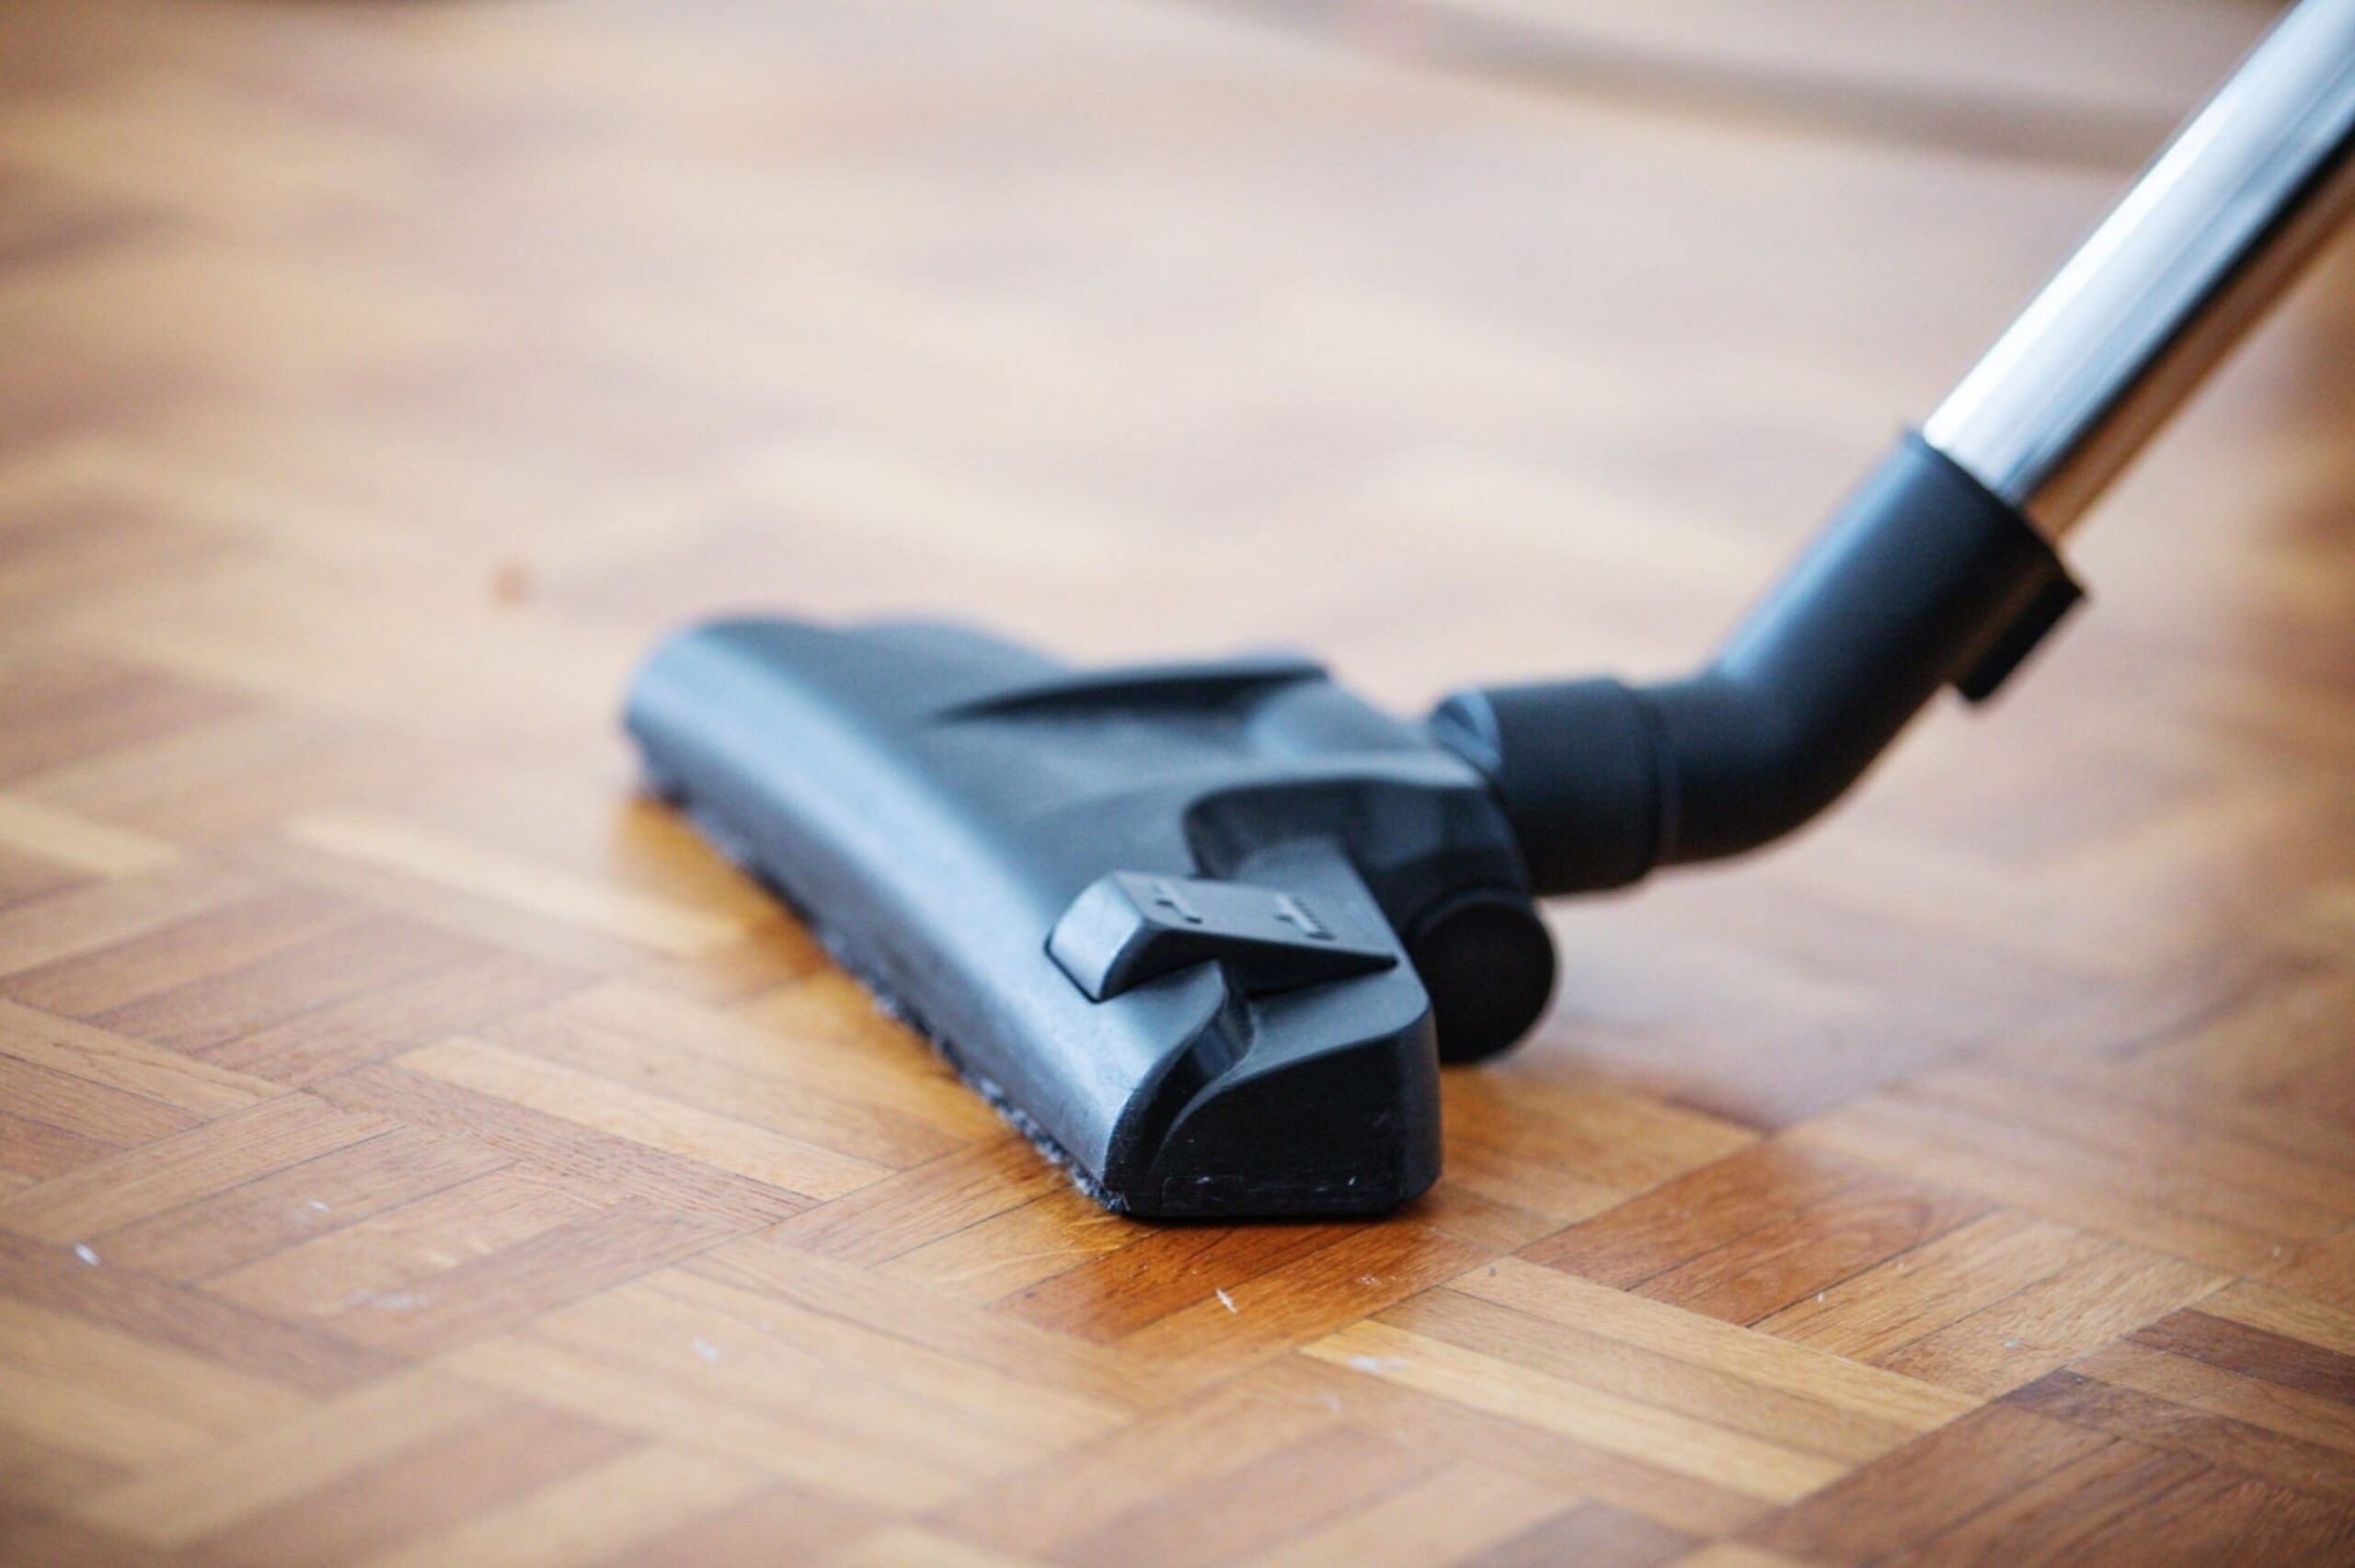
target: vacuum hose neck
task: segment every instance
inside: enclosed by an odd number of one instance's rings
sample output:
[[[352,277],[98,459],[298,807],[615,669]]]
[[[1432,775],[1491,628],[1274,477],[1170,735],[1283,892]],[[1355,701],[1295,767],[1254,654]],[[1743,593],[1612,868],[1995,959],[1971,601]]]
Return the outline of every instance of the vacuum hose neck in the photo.
[[[2303,0],[2248,56],[1924,426],[1875,470],[1700,674],[1640,689],[1605,679],[1465,692],[1445,700],[1430,720],[1434,737],[1485,772],[1505,808],[1538,893],[1564,893],[1620,887],[1663,864],[1717,858],[1761,846],[1807,821],[1844,793],[1942,686],[1984,699],[2082,596],[2052,547],[2355,206],[2355,0]]]
[[[1608,679],[1482,690],[1451,696],[1432,717],[1434,736],[1485,772],[1503,803],[1538,893],[1568,893],[1624,886],[1662,864],[1721,858],[1766,843],[1808,820],[1842,795],[1936,691],[1951,683],[1973,699],[1986,697],[2081,595],[2048,541],[2010,508],[1919,437],[1908,437],[1855,492],[1796,567],[1739,626],[1707,670],[1683,681],[1639,689]]]

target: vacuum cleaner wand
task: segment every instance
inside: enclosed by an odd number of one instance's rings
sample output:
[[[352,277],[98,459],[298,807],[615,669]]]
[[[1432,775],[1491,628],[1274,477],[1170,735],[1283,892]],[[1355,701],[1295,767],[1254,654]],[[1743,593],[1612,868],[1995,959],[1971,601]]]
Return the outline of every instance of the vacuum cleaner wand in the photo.
[[[2063,267],[1925,422],[1872,475],[1701,674],[1665,685],[1634,688],[1608,679],[1474,691],[1449,698],[1433,717],[1434,733],[1494,781],[1541,895],[1598,890],[1634,882],[1657,866],[1733,855],[1785,834],[1834,801],[1942,686],[1982,701],[2080,597],[2052,546],[2298,272],[2355,201],[2355,0],[2308,0],[2284,17],[2177,135]]]
[[[1736,854],[1795,829],[1840,795],[1940,688],[1987,696],[2081,596],[2054,549],[2059,537],[2355,201],[2355,0],[2303,0],[2199,113],[1918,435],[1908,435],[1700,674],[1660,686],[1596,680],[1459,692],[1419,725],[1377,711],[1303,658],[1269,655],[1086,674],[982,633],[930,624],[830,629],[772,617],[716,621],[666,640],[633,681],[625,717],[655,792],[683,807],[715,844],[795,904],[838,957],[1108,1208],[1143,1216],[1231,1218],[1379,1213],[1421,1193],[1439,1174],[1439,1066],[1505,1049],[1541,1016],[1555,983],[1555,954],[1533,898],[1623,886],[1662,865]]]

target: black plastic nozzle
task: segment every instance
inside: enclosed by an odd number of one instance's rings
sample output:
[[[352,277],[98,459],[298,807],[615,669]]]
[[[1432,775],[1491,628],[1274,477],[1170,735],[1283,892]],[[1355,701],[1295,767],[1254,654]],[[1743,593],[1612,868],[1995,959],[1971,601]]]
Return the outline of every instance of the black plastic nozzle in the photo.
[[[1374,710],[1303,658],[1264,656],[1086,673],[978,632],[906,624],[839,629],[754,617],[712,623],[674,635],[639,670],[625,715],[657,793],[683,806],[715,843],[795,901],[830,948],[1107,1207],[1143,1217],[1243,1218],[1383,1213],[1425,1190],[1439,1171],[1439,1063],[1492,1054],[1524,1034],[1547,1003],[1555,960],[1489,784],[1414,724]]]
[[[1439,1169],[1439,1066],[1505,1049],[1542,1014],[1556,978],[1552,944],[1531,895],[1617,887],[1661,864],[1733,854],[1798,826],[1840,794],[1941,683],[1984,695],[2077,595],[2044,539],[1929,447],[1913,439],[1878,471],[1703,675],[1654,688],[1599,681],[1471,692],[1451,700],[1428,727],[1387,716],[1294,657],[1258,657],[1085,673],[979,633],[918,624],[834,630],[768,618],[718,622],[681,634],[655,652],[635,681],[626,717],[659,793],[684,806],[712,840],[798,902],[835,953],[939,1044],[958,1069],[1108,1206],[1140,1216],[1233,1218],[1380,1213],[1423,1191]]]
[[[1603,679],[1474,690],[1446,698],[1430,720],[1434,737],[1484,772],[1498,793],[1539,895],[1623,887],[1661,865],[1730,856],[1769,842],[1808,821],[1844,793],[1937,690],[1951,684],[1974,702],[1985,698],[2082,596],[2051,544],[2027,520],[1917,435],[1910,434],[1852,495],[1792,569],[1740,625],[1706,669],[1684,680],[1645,687]]]

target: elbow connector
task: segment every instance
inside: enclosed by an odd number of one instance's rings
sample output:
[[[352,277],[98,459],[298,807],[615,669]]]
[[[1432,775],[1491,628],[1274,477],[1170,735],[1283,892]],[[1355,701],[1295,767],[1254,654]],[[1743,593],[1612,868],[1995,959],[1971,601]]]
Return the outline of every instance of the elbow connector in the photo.
[[[1641,688],[1607,679],[1476,690],[1448,697],[1430,719],[1433,735],[1483,772],[1498,794],[1540,894],[1601,890],[1637,881],[1657,866],[1736,855],[1792,832],[1840,797],[1940,687],[1952,684],[1972,701],[1985,699],[2082,596],[2051,544],[2023,517],[1918,436],[1911,434],[1862,484],[1776,588],[1746,617],[1707,669],[1685,680]]]

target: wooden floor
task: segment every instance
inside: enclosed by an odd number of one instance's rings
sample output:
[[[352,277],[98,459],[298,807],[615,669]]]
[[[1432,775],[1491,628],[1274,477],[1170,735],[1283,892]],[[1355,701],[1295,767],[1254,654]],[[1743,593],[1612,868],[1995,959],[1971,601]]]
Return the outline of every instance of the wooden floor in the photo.
[[[1566,973],[1554,1013],[1517,1057],[1448,1082],[1446,1173],[1430,1198],[1384,1224],[1156,1230],[1098,1214],[681,825],[638,800],[613,714],[632,659],[666,626],[725,606],[969,614],[1090,660],[1299,643],[1404,708],[1463,681],[1604,668],[1655,674],[1695,656],[1906,418],[1918,418],[2265,17],[2223,0],[498,0],[389,5],[15,0],[0,31],[0,1562],[266,1564],[842,1562],[1811,1563],[2355,1561],[2355,266],[2343,246],[2082,537],[2097,604],[1989,714],[1936,713],[1834,821],[1757,864],[1555,911]]]

